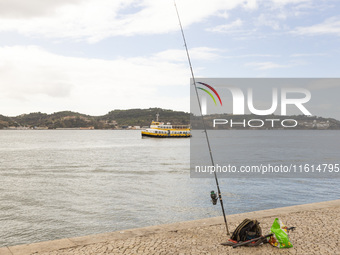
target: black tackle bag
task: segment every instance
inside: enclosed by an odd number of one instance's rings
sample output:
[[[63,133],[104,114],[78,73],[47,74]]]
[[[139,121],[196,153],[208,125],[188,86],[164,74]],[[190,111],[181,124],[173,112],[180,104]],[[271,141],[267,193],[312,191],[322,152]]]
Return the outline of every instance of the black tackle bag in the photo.
[[[250,240],[254,238],[260,237],[262,235],[262,231],[258,221],[256,220],[245,219],[235,230],[232,234],[230,239],[237,242]]]

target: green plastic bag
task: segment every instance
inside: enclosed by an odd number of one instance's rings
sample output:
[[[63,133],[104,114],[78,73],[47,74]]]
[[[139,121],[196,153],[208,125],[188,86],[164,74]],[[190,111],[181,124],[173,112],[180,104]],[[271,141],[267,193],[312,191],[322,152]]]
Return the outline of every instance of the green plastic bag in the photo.
[[[287,227],[277,218],[276,218],[271,228],[271,232],[273,235],[268,240],[271,245],[278,248],[289,248],[293,247],[293,246],[290,241],[288,235]]]

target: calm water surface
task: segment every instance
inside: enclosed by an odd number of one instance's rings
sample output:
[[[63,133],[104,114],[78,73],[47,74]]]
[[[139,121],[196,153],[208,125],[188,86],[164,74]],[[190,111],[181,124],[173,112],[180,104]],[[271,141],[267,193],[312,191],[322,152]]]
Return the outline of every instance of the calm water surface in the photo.
[[[100,233],[132,228],[217,216],[221,215],[219,206],[212,206],[209,195],[211,190],[215,189],[214,179],[194,179],[189,177],[189,147],[190,139],[141,139],[140,131],[94,130],[55,130],[35,131],[31,130],[15,131],[0,130],[0,246],[12,245]],[[338,180],[316,179],[220,179],[220,184],[223,194],[226,212],[230,214],[325,200],[338,199],[340,194]],[[240,134],[238,139],[260,139],[258,134],[265,131],[246,131],[248,135]],[[334,132],[334,143],[340,143],[340,132]],[[314,136],[315,132],[309,135]]]

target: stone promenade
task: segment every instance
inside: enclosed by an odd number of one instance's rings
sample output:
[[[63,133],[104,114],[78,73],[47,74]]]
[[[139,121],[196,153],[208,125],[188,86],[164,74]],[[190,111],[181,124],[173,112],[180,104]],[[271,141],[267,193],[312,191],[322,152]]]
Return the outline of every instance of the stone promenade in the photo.
[[[264,234],[268,234],[274,220],[277,216],[288,226],[295,226],[296,230],[289,235],[294,247],[289,249],[278,249],[266,244],[259,247],[243,247],[235,248],[219,245],[228,239],[222,217],[204,219],[200,220],[126,230],[90,236],[70,238],[39,243],[0,248],[0,255],[65,255],[70,254],[74,255],[127,254],[165,255],[176,254],[190,255],[211,254],[248,254],[257,255],[287,254],[310,255],[315,254],[322,255],[329,254],[333,255],[340,254],[340,200],[286,207],[227,216],[230,230],[234,230],[237,225],[245,218],[256,219],[260,222]]]

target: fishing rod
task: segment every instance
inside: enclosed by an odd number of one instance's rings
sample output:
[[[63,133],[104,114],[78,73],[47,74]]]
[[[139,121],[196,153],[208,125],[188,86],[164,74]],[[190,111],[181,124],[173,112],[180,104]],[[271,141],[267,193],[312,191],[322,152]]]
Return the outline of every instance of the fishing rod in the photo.
[[[183,39],[188,61],[190,67],[192,79],[193,79],[193,83],[199,106],[201,118],[202,119],[203,127],[207,143],[212,166],[216,166],[215,165],[211,148],[207,131],[202,111],[201,104],[199,97],[197,88],[194,74],[188,49],[180,17],[176,4],[175,0],[174,0],[174,4],[176,11]],[[221,193],[217,176],[216,171],[214,171],[214,175],[217,188],[218,194],[219,199],[222,210],[223,215],[227,233],[227,235],[230,235],[227,221],[223,204],[222,196]],[[216,193],[215,195],[213,190],[211,193],[211,197],[213,201],[214,205],[216,202],[214,204],[214,197],[216,197]]]

